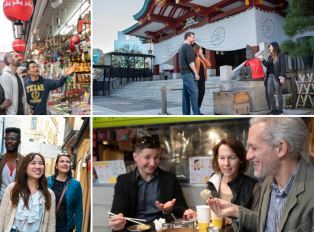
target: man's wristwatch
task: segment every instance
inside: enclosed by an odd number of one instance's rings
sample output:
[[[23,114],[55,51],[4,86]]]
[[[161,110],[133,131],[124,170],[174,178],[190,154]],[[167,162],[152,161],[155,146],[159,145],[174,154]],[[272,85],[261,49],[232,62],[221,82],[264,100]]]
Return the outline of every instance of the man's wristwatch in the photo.
[[[280,81],[281,79],[285,80],[285,77],[279,76]]]

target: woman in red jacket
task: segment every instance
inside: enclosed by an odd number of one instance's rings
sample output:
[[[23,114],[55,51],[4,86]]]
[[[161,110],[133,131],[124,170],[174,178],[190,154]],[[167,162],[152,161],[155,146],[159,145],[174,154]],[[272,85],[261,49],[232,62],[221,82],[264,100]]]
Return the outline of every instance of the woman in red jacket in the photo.
[[[199,92],[198,103],[199,108],[201,108],[201,106],[205,93],[205,82],[207,79],[207,68],[211,66],[211,64],[206,57],[205,58],[203,54],[203,50],[199,45],[195,45],[193,48],[196,57],[195,61],[196,65],[196,69],[200,77],[200,78],[198,81],[198,88]]]

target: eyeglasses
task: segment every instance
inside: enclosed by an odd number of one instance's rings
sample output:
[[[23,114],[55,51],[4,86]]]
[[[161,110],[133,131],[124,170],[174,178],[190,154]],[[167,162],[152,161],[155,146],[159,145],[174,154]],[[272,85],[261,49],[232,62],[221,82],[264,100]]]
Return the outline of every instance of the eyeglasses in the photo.
[[[18,139],[19,138],[11,137],[5,137],[5,141],[10,141],[11,140],[13,142],[17,141]]]
[[[135,146],[138,146],[142,144],[147,144],[149,147],[152,143],[153,144],[157,146],[161,145],[160,144],[159,141],[147,139],[144,139]]]

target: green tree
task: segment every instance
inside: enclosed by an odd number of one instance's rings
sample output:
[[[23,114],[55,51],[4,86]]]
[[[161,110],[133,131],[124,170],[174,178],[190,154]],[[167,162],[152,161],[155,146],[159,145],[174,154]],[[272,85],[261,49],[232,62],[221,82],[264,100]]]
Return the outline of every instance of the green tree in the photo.
[[[120,55],[122,56],[113,56],[112,61],[112,67],[117,68],[144,68],[144,58],[142,57],[130,56],[126,56]],[[118,49],[117,48],[114,52],[118,53],[127,54],[133,54],[135,55],[140,54],[144,54],[139,50],[138,46],[134,45],[127,44],[122,47]],[[150,65],[146,58],[145,61],[145,68],[150,68]]]
[[[310,55],[314,53],[314,35],[309,40],[302,42],[295,42],[291,39],[298,34],[302,34],[309,31],[314,31],[314,0],[290,0],[287,9],[287,14],[285,23],[283,27],[284,32],[286,36],[290,37],[290,39],[283,41],[280,46],[283,52],[288,53],[293,58],[300,57],[300,55]]]

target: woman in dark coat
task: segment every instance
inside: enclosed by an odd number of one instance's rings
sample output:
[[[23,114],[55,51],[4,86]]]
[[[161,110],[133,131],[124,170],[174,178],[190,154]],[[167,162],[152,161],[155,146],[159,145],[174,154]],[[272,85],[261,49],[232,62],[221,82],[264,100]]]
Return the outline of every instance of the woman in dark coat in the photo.
[[[267,69],[266,75],[267,75],[265,83],[267,87],[268,96],[272,110],[268,115],[283,115],[283,104],[282,89],[282,85],[286,77],[286,62],[285,57],[281,51],[279,46],[277,42],[273,42],[269,44],[270,57],[269,55],[267,62],[261,55],[257,55],[257,59],[258,57],[262,63]],[[278,101],[278,110],[276,106],[276,101],[274,97],[274,89],[275,89]]]

